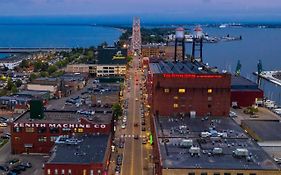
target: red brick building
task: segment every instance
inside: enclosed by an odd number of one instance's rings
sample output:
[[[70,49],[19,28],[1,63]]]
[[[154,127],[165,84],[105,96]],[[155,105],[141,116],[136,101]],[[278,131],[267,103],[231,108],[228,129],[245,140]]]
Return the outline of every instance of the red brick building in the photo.
[[[62,142],[57,142],[54,149],[55,150],[48,161],[45,165],[45,175],[106,175],[108,168],[110,156],[110,142],[111,138],[110,135],[86,135],[77,137],[72,141],[68,141],[66,140]]]
[[[70,137],[72,136],[97,133],[95,134],[110,134],[113,128],[112,125],[112,111],[104,111],[104,109],[94,111],[96,112],[92,115],[85,116],[72,111],[48,111],[44,112],[44,119],[30,119],[30,111],[25,112],[16,119],[11,126],[11,151],[13,154],[30,153],[49,153],[55,142],[58,137],[62,135]]]
[[[232,76],[231,81],[231,105],[237,104],[237,106],[243,107],[247,107],[255,104],[258,99],[262,99],[264,98],[264,94],[263,90],[260,89],[257,84],[241,76]]]
[[[168,116],[182,114],[201,116],[228,116],[229,114],[231,75],[226,73],[217,73],[211,70],[201,63],[196,62],[192,63],[188,61],[179,62],[159,61],[158,62],[150,63],[147,81],[148,97],[149,105],[151,106],[151,110],[154,115]]]

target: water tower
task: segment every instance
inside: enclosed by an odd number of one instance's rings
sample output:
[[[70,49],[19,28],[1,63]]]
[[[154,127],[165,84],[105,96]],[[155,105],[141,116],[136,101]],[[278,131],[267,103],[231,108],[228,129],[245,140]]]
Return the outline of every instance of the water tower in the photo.
[[[175,47],[174,60],[176,63],[177,59],[177,50],[178,52],[177,48],[179,44],[182,46],[182,60],[184,60],[185,56],[185,29],[181,27],[180,27],[176,29],[175,43]]]
[[[196,59],[200,62],[204,61],[203,60],[203,38],[204,36],[202,28],[199,26],[197,26],[194,30],[193,40],[192,47],[192,61],[194,61]]]

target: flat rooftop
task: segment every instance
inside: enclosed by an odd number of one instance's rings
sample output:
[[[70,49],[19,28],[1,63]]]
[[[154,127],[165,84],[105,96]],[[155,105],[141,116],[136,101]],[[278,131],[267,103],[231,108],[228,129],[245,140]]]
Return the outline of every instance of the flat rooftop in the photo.
[[[154,119],[156,124],[156,132],[158,141],[160,156],[160,161],[163,167],[163,168],[180,169],[218,169],[241,170],[255,169],[256,170],[273,170],[278,169],[278,167],[268,154],[251,139],[245,133],[232,119],[219,117],[201,118],[196,118],[192,119],[187,117],[159,117]],[[189,148],[179,147],[183,139],[187,139],[192,140],[193,144],[192,145],[200,148],[199,156],[192,156],[189,152]],[[234,157],[232,152],[238,148],[247,149],[251,158],[249,162],[245,157]],[[213,153],[213,148],[221,148],[223,153],[219,155]],[[199,136],[203,132],[208,132],[213,134],[207,137]],[[218,134],[223,134],[223,136],[218,136]]]
[[[185,61],[180,61],[176,62],[170,61],[164,61],[162,60],[160,61],[149,63],[149,68],[151,72],[156,74],[159,73],[159,74],[163,73],[184,74],[217,74],[205,68],[202,68],[206,66],[201,63],[195,61],[193,63],[187,60]]]
[[[242,123],[242,127],[244,127],[248,132],[249,130],[250,136],[252,132],[255,136],[255,140],[256,139],[259,141],[281,141],[281,124],[279,120],[243,120]]]
[[[67,164],[82,164],[99,163],[103,163],[105,158],[105,154],[108,146],[108,142],[109,136],[107,135],[89,135],[85,136],[77,137],[77,139],[81,141],[81,142],[76,145],[62,144],[56,144],[56,150],[52,155],[48,163]],[[67,154],[67,159],[66,157]]]
[[[27,111],[18,117],[14,122],[22,123],[26,123],[30,122],[35,123],[69,123],[78,122],[79,119],[82,118],[88,119],[90,122],[100,124],[107,124],[111,123],[112,117],[112,111],[106,111],[102,108],[98,109],[92,109],[90,110],[95,111],[95,115],[86,115],[80,114],[76,111],[45,111],[44,114],[44,118],[42,119],[35,119],[31,120],[30,117],[30,111]]]
[[[251,90],[255,90],[259,89],[257,84],[254,82],[246,78],[245,77],[232,75],[231,78],[231,88],[232,90],[239,89]]]
[[[25,91],[18,92],[17,95],[32,95],[30,96],[37,95],[42,95],[49,94],[49,91],[43,91],[29,90],[23,90]]]

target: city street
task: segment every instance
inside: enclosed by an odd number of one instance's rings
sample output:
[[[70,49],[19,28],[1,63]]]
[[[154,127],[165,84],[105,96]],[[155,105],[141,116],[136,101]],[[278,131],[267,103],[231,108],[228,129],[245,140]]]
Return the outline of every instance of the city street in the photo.
[[[119,138],[124,138],[125,142],[123,149],[119,149],[118,154],[123,153],[123,160],[121,170],[121,174],[124,175],[134,174],[135,175],[144,175],[153,174],[150,163],[152,161],[148,158],[150,157],[152,147],[149,143],[143,144],[142,142],[144,138],[148,138],[149,134],[148,127],[149,121],[145,122],[146,131],[142,131],[141,118],[141,106],[142,100],[140,92],[141,82],[141,75],[142,71],[138,70],[139,64],[139,58],[135,57],[133,60],[133,68],[128,69],[128,75],[130,75],[127,82],[125,82],[126,85],[124,91],[124,99],[128,99],[128,107],[126,127],[125,129],[121,129],[121,122],[118,123],[116,133],[116,139],[114,140],[119,140]],[[116,157],[114,152],[112,159],[112,163],[110,168],[112,175],[114,172],[115,166],[114,162]],[[134,138],[137,136],[139,138]]]

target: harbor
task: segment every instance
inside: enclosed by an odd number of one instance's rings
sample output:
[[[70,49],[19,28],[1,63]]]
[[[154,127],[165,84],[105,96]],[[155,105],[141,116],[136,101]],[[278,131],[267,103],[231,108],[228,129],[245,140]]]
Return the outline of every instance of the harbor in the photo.
[[[281,71],[262,71],[259,75],[258,72],[254,72],[254,75],[259,76],[264,79],[271,82],[272,83],[276,85],[281,86]]]

